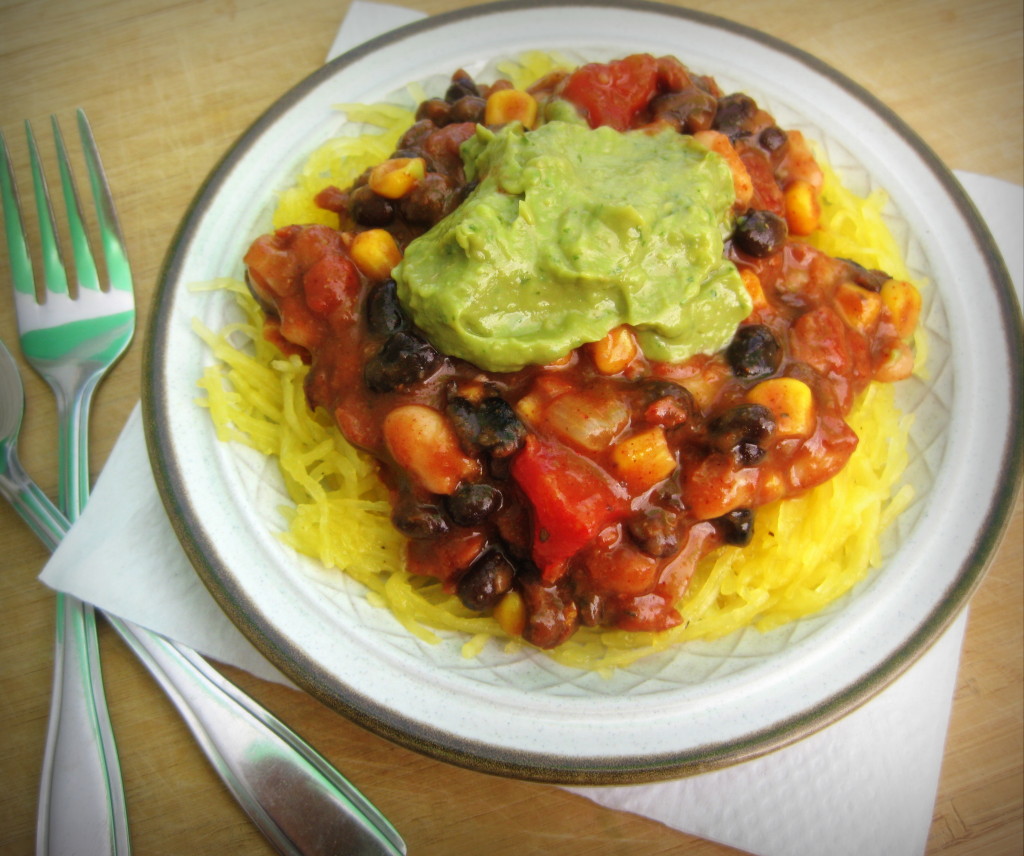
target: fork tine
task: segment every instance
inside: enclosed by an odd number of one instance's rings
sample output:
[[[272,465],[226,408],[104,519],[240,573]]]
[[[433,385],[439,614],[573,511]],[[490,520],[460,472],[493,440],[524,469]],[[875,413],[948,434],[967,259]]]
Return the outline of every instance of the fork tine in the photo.
[[[25,129],[30,157],[33,185],[39,225],[44,280],[46,291],[56,294],[69,294],[68,282],[64,267],[62,253],[48,187],[30,122],[25,121]]]
[[[92,131],[84,110],[77,109],[77,121],[98,219],[110,286],[131,292],[132,288],[131,271],[118,218],[109,185]]]
[[[32,264],[22,223],[20,198],[14,174],[13,163],[4,136],[0,132],[0,153],[2,153],[3,167],[0,171],[0,193],[4,215],[5,230],[9,253],[13,282],[16,291],[30,297],[34,302],[36,294]]]
[[[77,285],[81,288],[99,290],[100,286],[98,273],[83,221],[81,206],[70,162],[56,115],[51,117],[51,124],[57,156],[58,166],[67,216],[69,234],[71,241]]]

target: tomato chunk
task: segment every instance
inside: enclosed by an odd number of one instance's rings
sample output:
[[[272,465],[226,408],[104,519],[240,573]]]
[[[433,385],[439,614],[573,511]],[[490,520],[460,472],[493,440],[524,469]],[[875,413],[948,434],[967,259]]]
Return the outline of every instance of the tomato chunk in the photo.
[[[628,500],[623,490],[597,465],[562,445],[530,435],[512,463],[512,475],[526,495],[531,505],[534,519],[533,558],[546,581],[557,579],[564,571],[566,562],[608,525],[624,516],[628,510]]]
[[[644,109],[656,92],[658,83],[658,61],[648,54],[637,54],[605,64],[593,63],[582,66],[570,75],[561,94],[566,99],[580,108],[592,128],[606,125],[621,131],[628,129],[639,112]]]
[[[337,254],[327,254],[312,265],[303,277],[303,286],[307,305],[314,312],[322,316],[327,317],[341,306],[350,318],[356,310],[356,299],[359,293],[360,281],[354,264],[345,256]]]

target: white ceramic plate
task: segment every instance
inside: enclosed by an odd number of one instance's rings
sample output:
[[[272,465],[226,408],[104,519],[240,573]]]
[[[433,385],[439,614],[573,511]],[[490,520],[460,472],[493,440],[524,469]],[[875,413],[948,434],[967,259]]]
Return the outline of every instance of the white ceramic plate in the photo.
[[[674,8],[640,4],[535,5],[516,3],[474,8],[409,25],[340,57],[285,94],[231,149],[196,197],[168,256],[150,330],[145,410],[147,436],[160,489],[185,550],[221,605],[256,645],[296,683],[349,717],[407,746],[475,769],[558,782],[638,781],[709,769],[769,751],[828,723],[879,690],[922,652],[963,606],[979,579],[1008,515],[1021,466],[1021,329],[1012,288],[990,237],[951,174],[900,120],[865,92],[820,62],[776,40],[728,22]],[[489,648],[476,661],[462,658],[460,637],[432,646],[414,639],[385,611],[369,605],[360,586],[292,553],[275,539],[283,495],[273,462],[216,440],[210,422],[194,404],[196,380],[211,357],[189,326],[196,316],[215,329],[232,313],[226,299],[190,291],[187,284],[242,273],[241,258],[252,238],[267,230],[274,197],[316,145],[345,129],[335,103],[386,101],[411,81],[424,81],[437,95],[458,66],[484,78],[488,60],[534,49],[554,50],[582,59],[608,59],[637,51],[676,55],[693,70],[715,76],[724,90],[746,90],[785,126],[801,128],[820,143],[849,186],[861,193],[880,185],[891,195],[890,221],[915,277],[928,283],[923,319],[931,343],[924,377],[900,385],[902,405],[916,414],[909,473],[918,498],[891,534],[886,565],[851,595],[823,613],[765,635],[750,630],[710,644],[692,644],[642,661],[609,679],[560,667],[533,651],[510,656]]]

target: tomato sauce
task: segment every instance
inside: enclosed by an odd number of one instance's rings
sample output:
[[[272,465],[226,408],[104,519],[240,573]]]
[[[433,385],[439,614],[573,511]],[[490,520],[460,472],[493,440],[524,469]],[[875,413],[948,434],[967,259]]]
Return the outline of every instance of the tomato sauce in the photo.
[[[751,537],[758,507],[819,485],[841,470],[858,441],[845,419],[859,393],[871,380],[896,381],[913,367],[909,338],[916,320],[916,294],[910,285],[821,253],[798,239],[813,214],[822,177],[801,136],[778,128],[771,117],[744,94],[723,94],[712,79],[692,75],[678,60],[641,55],[545,77],[530,92],[536,100],[559,97],[574,103],[586,121],[625,130],[670,125],[720,150],[733,168],[737,191],[736,226],[725,253],[742,274],[754,307],[726,350],[672,365],[648,360],[626,327],[553,363],[509,373],[488,372],[438,352],[415,327],[396,298],[395,282],[356,250],[355,237],[365,232],[400,250],[452,210],[469,191],[457,147],[484,118],[489,95],[510,87],[507,81],[481,87],[458,71],[445,98],[427,100],[392,158],[423,159],[426,172],[398,197],[378,194],[368,172],[349,188],[328,188],[317,201],[342,215],[342,229],[293,225],[257,239],[245,256],[249,285],[266,312],[266,337],[310,363],[306,394],[312,407],[325,407],[349,441],[375,455],[392,494],[395,526],[408,537],[407,569],[436,578],[472,610],[491,611],[507,631],[543,648],[557,646],[581,625],[663,630],[682,621],[676,606],[700,558],[723,544],[745,545]]]

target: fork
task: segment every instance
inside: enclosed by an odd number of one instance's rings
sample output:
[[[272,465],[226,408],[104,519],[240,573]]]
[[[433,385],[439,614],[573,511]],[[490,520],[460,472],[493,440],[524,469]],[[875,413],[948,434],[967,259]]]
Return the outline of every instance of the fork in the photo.
[[[388,820],[348,781],[299,736],[226,679],[193,650],[109,614],[107,620],[148,669],[183,716],[210,762],[241,806],[280,853],[307,856],[342,852],[380,856],[399,856],[407,851],[404,842]],[[0,489],[52,550],[70,525],[17,464],[16,445],[25,400],[16,365],[0,341],[0,451]],[[13,227],[18,246],[25,247],[9,154],[1,145],[8,167],[0,173],[9,244]],[[93,179],[94,194],[101,195],[114,223],[113,205],[96,156],[93,160],[100,177]],[[127,260],[120,239],[109,241],[127,273]],[[110,851],[89,846],[75,836],[76,852],[101,853]],[[41,169],[34,170],[34,183],[47,195]],[[87,473],[87,447],[82,447],[81,466],[74,469]],[[61,456],[75,454],[75,444],[61,444]],[[65,192],[75,198],[69,169]],[[79,495],[84,503],[88,493],[87,481]],[[89,129],[80,113],[83,134]],[[96,151],[90,135],[86,147]],[[59,143],[58,158],[66,158]],[[12,248],[12,260],[20,253]]]
[[[77,518],[88,495],[88,419],[92,396],[101,379],[126,349],[134,333],[135,313],[132,278],[116,213],[90,126],[83,111],[77,111],[77,121],[93,195],[107,273],[108,288],[102,288],[97,267],[89,243],[67,153],[56,117],[51,118],[73,255],[77,295],[71,292],[46,181],[31,125],[25,123],[39,225],[45,293],[42,300],[37,299],[36,285],[21,223],[11,161],[4,143],[5,172],[4,203],[21,347],[26,360],[52,387],[57,400],[61,467],[59,506],[72,521]]]
[[[21,347],[25,359],[49,383],[56,397],[59,429],[59,497],[61,509],[70,520],[76,520],[88,495],[88,418],[93,392],[108,369],[122,355],[134,333],[135,311],[131,275],[106,180],[85,114],[78,110],[77,119],[103,243],[109,286],[102,290],[88,239],[67,153],[55,116],[51,119],[73,253],[76,288],[70,288],[46,182],[31,125],[25,123],[39,225],[45,292],[39,297],[24,232],[11,157],[0,134],[4,164],[0,179]],[[44,754],[37,825],[37,848],[40,853],[89,852],[100,854],[130,853],[127,813],[115,741],[103,690],[94,609],[72,596],[56,595],[55,665],[48,731]]]

